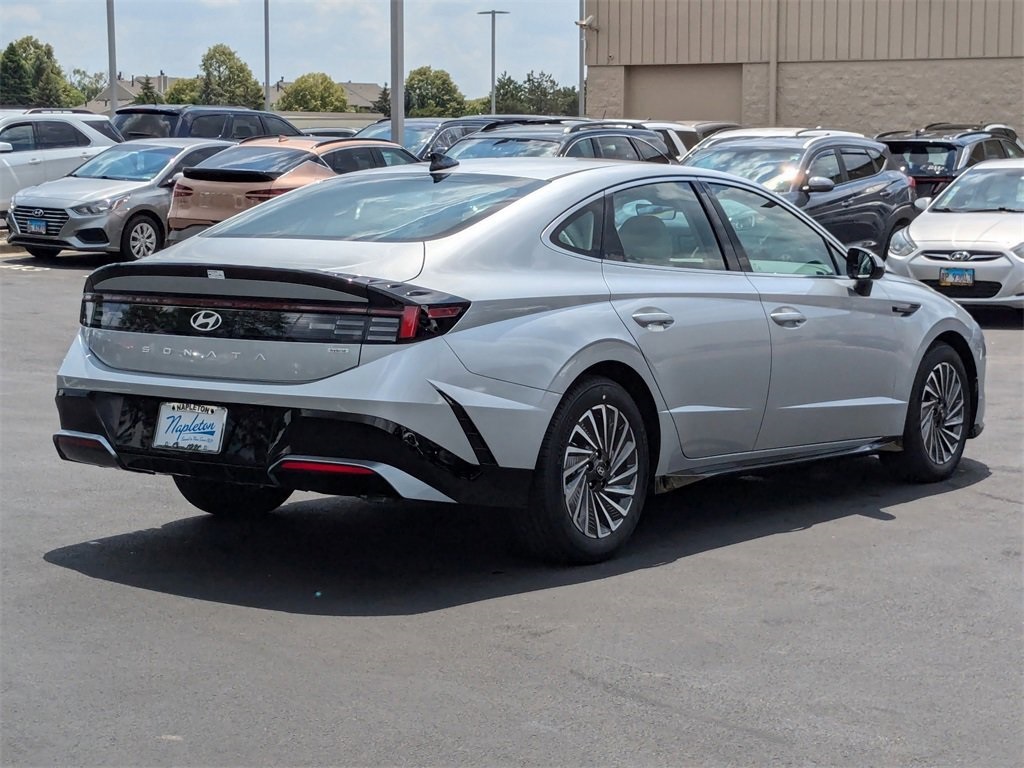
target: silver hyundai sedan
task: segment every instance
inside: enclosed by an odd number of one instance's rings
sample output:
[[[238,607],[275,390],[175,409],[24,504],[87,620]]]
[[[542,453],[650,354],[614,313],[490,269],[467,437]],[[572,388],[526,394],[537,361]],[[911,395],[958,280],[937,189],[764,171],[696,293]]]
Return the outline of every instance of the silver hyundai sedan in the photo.
[[[900,476],[923,483],[948,478],[984,422],[985,347],[981,329],[957,304],[912,280],[886,273],[879,257],[858,248],[847,251],[821,227],[779,197],[739,178],[688,167],[573,159],[441,161],[365,172],[319,183],[250,210],[150,259],[101,267],[88,278],[81,308],[81,328],[58,373],[56,450],[64,460],[170,475],[188,502],[215,515],[255,515],[279,508],[294,490],[511,507],[526,546],[545,559],[576,563],[597,562],[619,549],[634,531],[648,496],[709,476],[816,458],[876,453]]]
[[[23,247],[34,257],[54,257],[62,250],[111,252],[131,260],[150,255],[163,246],[167,228],[167,217],[176,174],[234,144],[220,140],[159,138],[117,144],[92,158],[65,177],[21,190],[14,196],[8,216],[9,243]]]

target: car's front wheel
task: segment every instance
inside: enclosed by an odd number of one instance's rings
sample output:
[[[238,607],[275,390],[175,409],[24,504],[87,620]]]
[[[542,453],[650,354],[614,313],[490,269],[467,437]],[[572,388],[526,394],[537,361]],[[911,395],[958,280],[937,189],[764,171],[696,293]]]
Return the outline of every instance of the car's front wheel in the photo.
[[[880,453],[881,460],[900,477],[917,482],[937,482],[947,478],[953,474],[962,456],[972,419],[969,381],[962,361],[957,353],[947,344],[937,343],[926,353],[917,373],[909,401],[901,452]]]
[[[554,415],[540,450],[529,507],[514,514],[522,542],[532,554],[550,561],[581,564],[598,562],[609,557],[627,541],[635,529],[646,499],[649,476],[649,453],[647,433],[641,413],[628,393],[616,382],[601,376],[580,380],[567,394]]]
[[[269,486],[242,485],[234,483],[204,480],[181,476],[174,476],[174,482],[182,496],[194,506],[203,511],[220,517],[242,517],[262,514],[270,512],[281,506],[291,494],[292,490]]]
[[[159,250],[163,245],[163,235],[159,223],[153,218],[146,214],[139,214],[129,219],[122,232],[120,247],[120,254],[124,260],[135,260],[149,256]]]
[[[57,256],[60,252],[60,248],[44,246],[25,245],[25,250],[32,256],[36,258],[52,258]]]

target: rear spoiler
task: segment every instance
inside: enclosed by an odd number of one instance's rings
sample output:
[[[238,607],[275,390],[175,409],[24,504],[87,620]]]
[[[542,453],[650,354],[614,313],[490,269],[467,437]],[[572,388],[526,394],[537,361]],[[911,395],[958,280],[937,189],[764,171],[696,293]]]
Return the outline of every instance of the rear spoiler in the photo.
[[[272,172],[238,169],[205,168],[191,167],[184,169],[183,174],[184,178],[205,181],[236,182],[271,182],[282,176],[284,172]]]

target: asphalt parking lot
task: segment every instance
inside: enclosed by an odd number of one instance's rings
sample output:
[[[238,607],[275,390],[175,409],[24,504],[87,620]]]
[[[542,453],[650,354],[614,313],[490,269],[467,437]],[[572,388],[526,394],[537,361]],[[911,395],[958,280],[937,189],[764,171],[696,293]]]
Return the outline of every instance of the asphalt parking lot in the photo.
[[[0,565],[2,569],[0,759],[3,765],[642,765],[1019,766],[1024,758],[1021,560],[1024,336],[1014,313],[978,311],[990,347],[987,426],[949,482],[907,487],[888,478],[875,458],[847,460],[701,483],[655,500],[625,554],[599,567],[545,568],[519,558],[507,542],[507,525],[494,511],[400,503],[378,504],[300,494],[261,525],[224,523],[197,512],[178,496],[168,479],[62,463],[52,448],[54,374],[77,326],[81,281],[103,258],[71,255],[40,263],[17,252],[0,253],[0,501]]]

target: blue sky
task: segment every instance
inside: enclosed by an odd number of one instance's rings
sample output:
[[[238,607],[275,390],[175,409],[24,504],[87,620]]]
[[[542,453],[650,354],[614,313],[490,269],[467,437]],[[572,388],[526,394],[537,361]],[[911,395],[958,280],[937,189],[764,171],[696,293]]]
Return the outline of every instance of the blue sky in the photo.
[[[529,70],[550,72],[562,85],[575,85],[578,78],[578,0],[405,0],[405,71],[424,65],[447,70],[469,99],[489,94],[490,66],[490,17],[477,15],[477,11],[495,9],[512,11],[497,19],[497,68],[521,80]],[[194,76],[198,71],[201,57],[211,44],[226,43],[236,51],[263,83],[263,0],[115,0],[117,67],[124,76],[165,73],[171,76]],[[338,81],[383,82],[390,80],[389,0],[270,0],[271,32],[271,80],[292,80],[305,72],[324,71]],[[68,74],[75,67],[92,72],[107,71],[106,0],[2,0],[0,44],[31,34],[53,45],[58,60]]]

